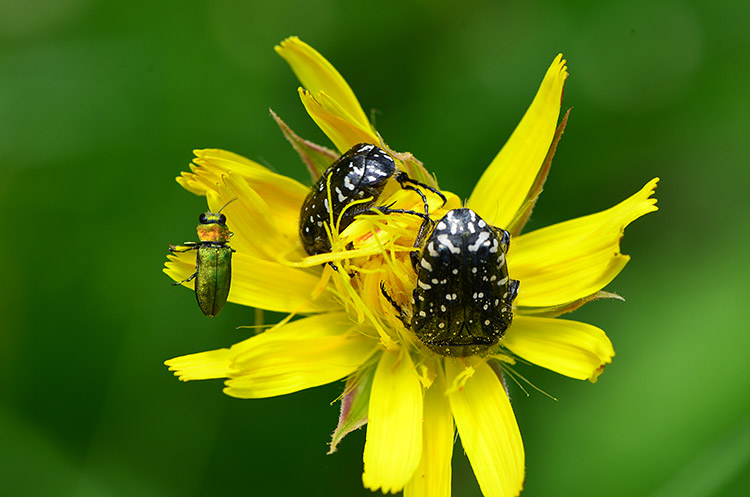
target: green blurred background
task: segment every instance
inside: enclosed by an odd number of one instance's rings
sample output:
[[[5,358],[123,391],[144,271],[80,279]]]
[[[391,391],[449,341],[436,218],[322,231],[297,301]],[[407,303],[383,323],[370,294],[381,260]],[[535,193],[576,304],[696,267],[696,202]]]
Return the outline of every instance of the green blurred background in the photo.
[[[271,47],[293,33],[320,50],[345,76],[393,149],[411,151],[438,175],[441,185],[465,197],[522,116],[554,55],[564,52],[570,72],[563,105],[574,109],[530,229],[604,209],[631,195],[653,176],[660,176],[659,211],[633,223],[622,243],[633,260],[609,288],[628,300],[595,302],[570,316],[605,328],[618,354],[595,386],[522,365],[517,370],[558,400],[510,386],[527,453],[526,496],[750,496],[750,334],[748,330],[748,138],[750,130],[750,9],[746,1],[498,2],[391,2],[361,4],[344,1],[289,2],[193,1],[0,0],[0,198],[3,213],[0,356],[0,496],[370,496],[361,486],[363,430],[348,436],[335,456],[324,455],[337,418],[340,383],[268,400],[237,400],[222,395],[220,382],[179,383],[161,363],[169,357],[229,345],[247,336],[253,310],[230,305],[213,321],[202,317],[189,291],[175,288],[161,271],[168,244],[193,239],[197,216],[206,203],[178,187],[173,178],[188,165],[194,148],[221,146],[304,181],[306,171],[269,116],[270,106],[302,136],[326,143],[298,101],[294,75]],[[454,496],[479,496],[479,491],[459,444],[454,453]]]

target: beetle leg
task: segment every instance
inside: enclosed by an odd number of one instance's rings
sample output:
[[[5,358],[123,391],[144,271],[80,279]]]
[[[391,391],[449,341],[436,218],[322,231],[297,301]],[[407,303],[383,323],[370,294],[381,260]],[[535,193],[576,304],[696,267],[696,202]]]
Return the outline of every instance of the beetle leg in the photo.
[[[173,286],[182,285],[180,284],[184,283],[188,282],[192,280],[198,275],[198,271],[195,271],[191,276],[184,280],[177,282],[172,283]]]
[[[403,183],[410,183],[426,189],[430,191],[441,198],[443,202],[443,205],[445,205],[447,201],[446,197],[437,189],[426,184],[420,182],[409,177],[407,173],[400,171],[394,177],[401,185],[403,189],[407,187]]]
[[[400,209],[393,209],[387,206],[380,206],[373,208],[385,214],[399,213],[415,215],[425,220],[430,219],[426,213],[420,213],[412,210]]]
[[[420,226],[420,227],[413,246],[416,248],[420,248],[423,242],[423,238],[431,229],[431,227],[436,223],[428,217],[427,217]],[[412,265],[416,271],[420,260],[421,250],[416,251],[412,251],[410,254]]]
[[[407,185],[401,184],[402,188],[405,189],[409,190],[414,191],[419,194],[422,199],[424,207],[425,213],[427,216],[429,213],[429,206],[426,198],[423,192],[419,189],[409,185]]]
[[[409,329],[411,325],[407,322],[404,310],[386,291],[384,282],[381,281],[380,285],[381,293],[385,298],[394,308],[397,311],[399,320],[403,323],[406,328]]]
[[[187,241],[180,245],[175,246],[170,244],[169,248],[169,252],[174,253],[180,253],[198,249],[201,245],[199,243]]]
[[[507,301],[510,305],[513,301],[517,296],[519,288],[519,281],[517,280],[511,280],[509,281],[508,290],[508,296]]]

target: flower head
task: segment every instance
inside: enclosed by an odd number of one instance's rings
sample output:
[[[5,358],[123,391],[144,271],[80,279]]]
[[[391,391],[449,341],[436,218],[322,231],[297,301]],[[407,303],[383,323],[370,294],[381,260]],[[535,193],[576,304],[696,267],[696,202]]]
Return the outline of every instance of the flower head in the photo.
[[[340,222],[347,212],[321,225],[329,242],[324,251],[306,251],[300,238],[300,210],[311,189],[243,157],[221,150],[198,150],[189,171],[177,179],[188,191],[206,196],[210,210],[238,198],[224,209],[236,251],[229,302],[288,313],[290,318],[231,347],[171,359],[165,363],[183,381],[225,377],[225,394],[242,398],[259,398],[286,394],[338,380],[346,379],[339,422],[330,445],[330,453],[347,433],[367,424],[363,482],[368,489],[418,496],[449,495],[455,428],[485,496],[516,496],[522,489],[525,471],[523,442],[503,382],[503,372],[519,358],[576,379],[595,381],[615,354],[605,332],[590,324],[558,318],[593,299],[617,296],[601,290],[622,270],[629,257],[620,253],[619,242],[628,223],[657,208],[651,195],[658,179],[648,182],[641,190],[608,210],[526,233],[521,232],[540,192],[568,115],[557,125],[567,65],[560,55],[554,59],[535,97],[516,130],[482,176],[465,205],[448,190],[436,195],[438,183],[411,154],[392,151],[373,128],[348,84],[325,58],[297,38],[289,38],[276,47],[302,83],[299,93],[306,110],[339,151],[335,152],[297,137],[274,113],[274,118],[307,165],[325,203],[325,213],[340,194],[325,168],[358,142],[379,146],[395,160],[396,168],[422,187],[407,188],[392,175],[366,208]],[[509,277],[519,282],[517,296],[506,297],[513,310],[512,322],[489,346],[452,354],[431,345],[409,324],[418,323],[413,298],[426,295],[414,290],[431,282],[421,281],[411,253],[430,250],[423,245],[432,224],[464,206],[489,225],[508,230],[511,246],[503,258]],[[177,282],[194,272],[195,261],[187,254],[172,254],[164,271]],[[481,302],[482,296],[464,293],[462,311]],[[445,302],[432,302],[436,307],[458,305],[449,296]],[[424,221],[425,207],[432,221]]]

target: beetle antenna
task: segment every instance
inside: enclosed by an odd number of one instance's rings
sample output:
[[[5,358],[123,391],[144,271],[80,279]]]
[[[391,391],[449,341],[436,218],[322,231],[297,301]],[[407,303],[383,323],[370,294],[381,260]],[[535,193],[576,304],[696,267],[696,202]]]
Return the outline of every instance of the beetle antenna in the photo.
[[[221,213],[221,211],[231,203],[239,199],[236,197],[230,200],[221,207],[217,212],[218,213],[216,214]]]

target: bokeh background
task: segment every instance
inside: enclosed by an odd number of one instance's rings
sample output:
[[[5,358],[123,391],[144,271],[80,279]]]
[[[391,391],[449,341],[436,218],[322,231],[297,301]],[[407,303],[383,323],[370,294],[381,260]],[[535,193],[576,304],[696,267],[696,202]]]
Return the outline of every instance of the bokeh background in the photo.
[[[750,11],[746,1],[630,0],[618,2],[356,2],[320,0],[314,2],[213,0],[107,2],[92,0],[0,0],[0,198],[3,232],[0,247],[0,496],[366,496],[361,484],[363,430],[348,436],[335,456],[324,455],[338,414],[339,383],[279,398],[243,401],[222,396],[220,382],[179,383],[161,363],[169,357],[228,345],[248,336],[253,310],[230,304],[217,319],[205,319],[188,290],[174,287],[161,271],[168,244],[190,240],[205,202],[178,187],[173,178],[188,166],[193,148],[220,147],[239,153],[306,182],[304,167],[268,115],[270,106],[304,137],[327,143],[298,102],[294,75],[271,47],[293,33],[319,49],[345,76],[393,149],[412,152],[437,174],[441,185],[465,197],[520,119],[555,54],[565,53],[570,73],[562,106],[574,108],[530,229],[614,206],[658,174],[659,211],[633,223],[623,241],[623,250],[634,258],[609,288],[628,300],[591,303],[570,317],[602,326],[612,339],[618,355],[595,386],[522,365],[517,370],[558,401],[532,390],[529,397],[512,384],[512,400],[527,448],[526,496],[750,496],[750,332],[748,325],[748,213],[750,110]],[[459,443],[454,451],[454,496],[480,495]]]

